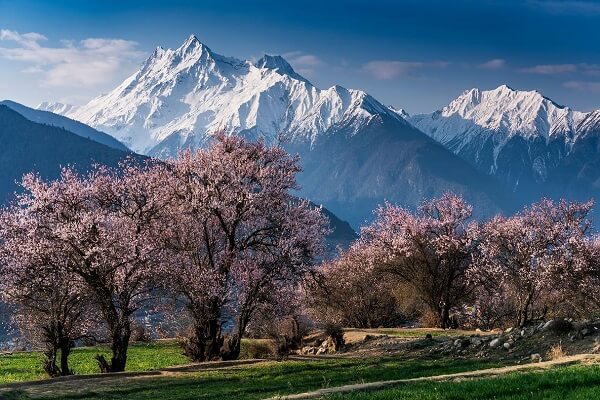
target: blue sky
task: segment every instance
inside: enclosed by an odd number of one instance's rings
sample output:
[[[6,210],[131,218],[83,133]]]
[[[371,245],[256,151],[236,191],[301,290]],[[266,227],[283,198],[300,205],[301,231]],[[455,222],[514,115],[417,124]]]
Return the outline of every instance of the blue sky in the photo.
[[[82,103],[113,88],[132,72],[156,46],[177,47],[192,33],[217,53],[253,60],[265,53],[284,55],[298,71],[321,88],[335,84],[365,90],[386,104],[404,108],[411,113],[428,112],[443,106],[464,90],[474,87],[489,89],[505,83],[516,89],[537,90],[559,103],[583,110],[600,108],[600,2],[583,1],[468,1],[464,0],[446,1],[342,1],[257,1],[66,1],[0,0],[0,98],[8,98],[33,106],[44,100]]]

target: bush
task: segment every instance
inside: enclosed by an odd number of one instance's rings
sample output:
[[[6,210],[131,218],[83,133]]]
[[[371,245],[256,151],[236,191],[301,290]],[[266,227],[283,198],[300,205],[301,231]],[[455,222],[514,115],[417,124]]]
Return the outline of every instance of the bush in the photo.
[[[268,339],[249,339],[242,341],[242,347],[241,345],[240,359],[260,359],[269,358],[275,356],[274,349],[274,344],[272,340]]]

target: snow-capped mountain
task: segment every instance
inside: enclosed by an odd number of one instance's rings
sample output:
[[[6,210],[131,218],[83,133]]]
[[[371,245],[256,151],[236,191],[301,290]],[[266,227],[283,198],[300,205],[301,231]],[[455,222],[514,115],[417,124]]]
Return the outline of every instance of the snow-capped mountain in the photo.
[[[600,134],[600,110],[596,110],[586,114],[585,119],[581,120],[577,127],[578,139],[582,140],[592,135]]]
[[[587,116],[577,125],[577,138],[570,149],[569,153],[563,160],[552,176],[552,183],[558,190],[561,195],[567,194],[573,197],[583,199],[587,199],[591,197],[600,198],[600,109],[587,114]],[[600,210],[596,207],[596,216],[600,218]]]
[[[417,115],[408,118],[412,124],[455,153],[478,167],[481,171],[496,176],[510,184],[514,190],[532,183],[540,183],[546,181],[551,170],[557,166],[568,154],[579,133],[579,126],[585,121],[587,114],[559,105],[535,91],[518,91],[504,85],[493,90],[485,91],[474,89],[466,91],[444,108],[433,113]]]
[[[397,114],[406,120],[410,118],[410,116],[408,112],[402,108],[400,108],[398,109],[391,105],[387,107],[393,112]]]
[[[271,142],[281,139],[289,152],[300,154],[303,171],[299,176],[301,189],[299,194],[327,207],[336,214],[357,227],[372,216],[374,207],[386,200],[412,207],[425,198],[431,198],[449,190],[459,193],[475,204],[480,214],[495,212],[510,203],[495,180],[480,172],[408,123],[404,111],[386,107],[365,92],[336,86],[320,90],[295,71],[283,57],[267,55],[255,62],[245,61],[218,55],[192,35],[176,50],[158,47],[133,75],[112,91],[93,99],[88,104],[66,111],[66,115],[112,135],[137,152],[160,157],[172,156],[182,148],[204,147],[217,130],[252,138],[262,137]]]
[[[192,35],[178,48],[174,50],[158,47],[136,72],[110,93],[98,97],[81,107],[64,111],[65,115],[109,133],[139,153],[166,156],[174,155],[179,149],[202,146],[215,131],[240,132],[253,136],[261,136],[274,140],[284,131],[290,141],[313,141],[332,126],[352,120],[356,126],[378,114],[391,112],[366,93],[337,86],[322,91],[296,73],[283,57],[266,55],[255,63],[222,56],[214,52]]]
[[[50,112],[63,115],[74,112],[78,107],[73,105],[59,102],[41,102],[36,108],[39,110]]]

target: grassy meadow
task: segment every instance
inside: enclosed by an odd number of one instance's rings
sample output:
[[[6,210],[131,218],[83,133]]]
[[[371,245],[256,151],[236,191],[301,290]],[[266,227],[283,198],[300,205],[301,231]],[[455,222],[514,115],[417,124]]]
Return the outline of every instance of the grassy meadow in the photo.
[[[27,389],[14,388],[3,392],[0,385],[0,394],[9,399],[128,399],[145,400],[222,399],[251,400],[286,394],[302,392],[347,384],[427,376],[466,371],[496,366],[497,364],[468,360],[404,360],[396,358],[372,358],[366,359],[352,358],[350,359],[331,359],[315,361],[277,361],[227,368],[220,368],[155,377],[109,378],[98,380],[85,380],[56,383],[42,387],[34,386]]]
[[[496,399],[524,400],[529,399],[574,400],[588,400],[600,398],[600,364],[559,367],[544,371],[512,373],[505,376],[459,381],[414,383],[377,391],[355,392],[351,394],[326,396],[325,400],[434,400],[451,399],[455,400]]]
[[[352,384],[432,376],[484,369],[512,364],[508,361],[467,358],[443,358],[431,356],[417,359],[403,356],[353,357],[344,358],[332,357],[315,360],[295,359],[224,367],[219,365],[198,367],[182,371],[167,372],[160,375],[130,376],[126,375],[104,376],[92,379],[69,380],[38,384],[28,382],[46,378],[41,367],[42,356],[40,352],[19,352],[0,356],[0,399],[17,400],[43,399],[142,400],[226,399],[255,400]],[[329,395],[323,400],[462,399],[585,399],[600,398],[600,364],[554,367],[550,369],[509,373],[503,376],[438,382],[415,382],[372,391],[359,391],[348,394]],[[149,343],[136,343],[131,346],[126,371],[151,371],[189,363],[175,341],[158,341]],[[109,355],[109,350],[106,346],[75,348],[71,357],[71,366],[77,375],[98,373],[98,369],[94,357],[97,353]],[[248,358],[265,353],[269,345],[263,340],[243,340],[241,358]],[[397,336],[411,336],[401,330],[396,331],[378,332]],[[427,333],[415,331],[412,335],[419,337]]]
[[[128,353],[127,371],[149,371],[187,363],[187,358],[183,355],[180,347],[176,342],[166,341],[132,344]],[[29,381],[48,378],[42,367],[43,355],[39,352],[17,352],[10,354],[0,355],[0,384],[5,383]],[[93,359],[96,354],[101,354],[110,359],[110,350],[105,345],[95,347],[85,347],[75,348],[69,358],[70,366],[76,375],[99,373],[97,362]]]

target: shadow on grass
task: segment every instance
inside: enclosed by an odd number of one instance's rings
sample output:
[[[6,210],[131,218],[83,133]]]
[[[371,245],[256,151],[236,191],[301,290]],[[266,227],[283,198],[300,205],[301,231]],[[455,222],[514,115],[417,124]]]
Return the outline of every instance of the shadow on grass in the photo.
[[[324,398],[328,400],[370,400],[415,399],[458,400],[491,399],[513,399],[517,400],[532,399],[554,399],[558,400],[573,399],[587,400],[600,398],[600,366],[596,365],[585,366],[557,367],[551,370],[522,373],[512,373],[506,376],[490,378],[484,378],[462,381],[434,382],[407,384],[382,390],[358,392],[347,394],[332,395]]]
[[[319,361],[291,361],[279,363],[275,362],[218,370],[192,372],[157,378],[128,379],[85,382],[54,383],[42,388],[32,389],[37,398],[46,398],[70,400],[81,399],[125,399],[148,400],[171,399],[175,400],[192,399],[259,399],[276,395],[302,392],[346,384],[382,380],[399,379],[466,371],[476,369],[497,366],[488,362],[465,360],[444,361],[428,360],[404,360],[396,358],[384,359],[351,359]]]

